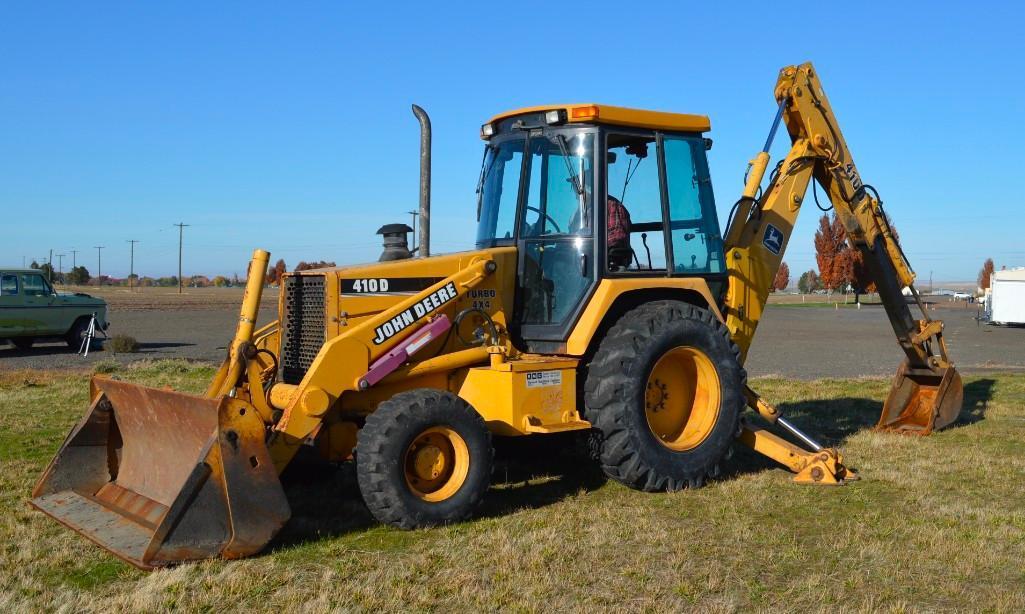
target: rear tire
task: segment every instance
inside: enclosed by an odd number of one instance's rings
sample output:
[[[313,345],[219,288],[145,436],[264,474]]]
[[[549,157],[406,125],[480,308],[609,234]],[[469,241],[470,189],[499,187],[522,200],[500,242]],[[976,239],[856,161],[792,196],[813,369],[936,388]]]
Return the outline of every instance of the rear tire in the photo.
[[[640,306],[622,316],[606,335],[589,366],[585,390],[585,415],[602,434],[600,459],[605,474],[629,487],[646,491],[674,491],[689,487],[700,487],[708,477],[718,474],[718,465],[728,453],[739,428],[740,415],[746,404],[743,392],[747,376],[739,361],[739,351],[722,322],[711,311],[678,301],[657,301]]]
[[[478,506],[490,485],[493,457],[491,436],[481,416],[461,398],[449,392],[432,389],[418,389],[397,394],[381,404],[367,419],[358,436],[356,452],[357,478],[365,503],[375,518],[384,523],[407,529],[447,524],[467,519]]]
[[[35,339],[31,337],[18,337],[16,338],[11,338],[10,340],[17,349],[24,351],[31,349],[34,343]]]

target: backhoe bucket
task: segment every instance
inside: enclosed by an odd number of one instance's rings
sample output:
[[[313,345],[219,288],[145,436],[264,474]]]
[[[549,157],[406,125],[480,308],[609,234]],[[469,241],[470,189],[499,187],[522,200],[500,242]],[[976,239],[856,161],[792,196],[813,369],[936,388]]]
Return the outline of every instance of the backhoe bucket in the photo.
[[[963,400],[963,385],[960,375],[953,366],[930,371],[911,369],[905,361],[898,369],[892,388],[884,405],[882,414],[876,428],[880,430],[917,435],[927,435],[954,422],[961,411]]]
[[[243,401],[225,396],[213,399],[134,385],[103,378],[92,378],[92,405],[83,420],[73,429],[35,487],[30,504],[128,562],[145,569],[187,560],[216,557],[237,558],[259,552],[290,517],[290,510],[265,443],[265,427],[256,410]]]

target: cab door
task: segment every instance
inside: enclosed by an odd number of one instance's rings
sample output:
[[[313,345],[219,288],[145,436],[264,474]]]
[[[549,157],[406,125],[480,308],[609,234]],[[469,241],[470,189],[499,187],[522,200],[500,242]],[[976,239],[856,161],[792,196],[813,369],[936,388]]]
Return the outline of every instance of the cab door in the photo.
[[[15,273],[1,272],[0,277],[0,340],[7,335],[20,336],[28,334],[31,330],[32,325],[23,304],[23,297],[20,289],[19,276]]]
[[[33,334],[52,334],[58,331],[58,322],[61,318],[61,309],[53,304],[56,298],[51,288],[42,275],[38,273],[21,273],[20,278],[23,309],[27,325]]]
[[[547,351],[565,340],[596,284],[595,276],[593,195],[595,191],[594,154],[595,131],[550,130],[535,130],[530,137],[520,179],[517,238],[519,260],[516,298],[519,336],[532,351]]]

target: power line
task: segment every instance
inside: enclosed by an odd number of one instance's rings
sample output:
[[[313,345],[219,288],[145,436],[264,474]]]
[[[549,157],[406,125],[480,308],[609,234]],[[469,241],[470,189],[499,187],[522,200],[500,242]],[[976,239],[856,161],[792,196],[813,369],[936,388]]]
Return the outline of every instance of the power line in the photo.
[[[94,246],[97,251],[98,262],[97,267],[97,274],[98,286],[102,286],[102,270],[101,266],[102,262],[101,255],[101,250],[105,248],[105,246]]]
[[[129,287],[131,292],[133,288],[134,266],[134,245],[140,241],[137,240],[127,240],[130,244],[130,264]]]
[[[178,223],[173,225],[179,227],[179,237],[178,280],[178,289],[180,295],[182,292],[182,256],[183,234],[183,228],[191,224]]]

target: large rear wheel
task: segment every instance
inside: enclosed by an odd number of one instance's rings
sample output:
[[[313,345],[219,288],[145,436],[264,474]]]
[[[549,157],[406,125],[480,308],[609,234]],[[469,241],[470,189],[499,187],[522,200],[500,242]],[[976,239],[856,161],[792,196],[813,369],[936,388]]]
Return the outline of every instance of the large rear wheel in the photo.
[[[490,483],[493,455],[490,434],[481,416],[464,401],[450,392],[431,389],[418,389],[401,393],[384,402],[368,418],[358,437],[356,453],[358,483],[365,502],[373,515],[381,522],[404,528],[416,528],[450,523],[468,518],[479,504]]]
[[[714,474],[738,432],[740,414],[745,405],[743,391],[747,375],[739,363],[739,352],[722,323],[710,311],[677,301],[654,301],[624,314],[606,335],[589,366],[585,390],[585,410],[588,418],[602,434],[600,459],[606,475],[630,487],[648,491],[676,490],[702,485],[707,477]]]

